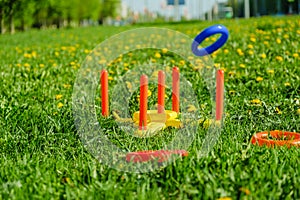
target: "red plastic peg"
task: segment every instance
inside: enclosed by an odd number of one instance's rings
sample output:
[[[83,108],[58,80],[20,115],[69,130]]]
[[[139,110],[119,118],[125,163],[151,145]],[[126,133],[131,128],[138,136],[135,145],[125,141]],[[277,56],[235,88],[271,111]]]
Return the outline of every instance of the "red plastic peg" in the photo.
[[[140,105],[139,122],[139,130],[146,130],[147,128],[147,105],[148,87],[148,77],[146,75],[142,75],[140,79]]]
[[[158,73],[158,113],[164,113],[165,94],[165,74],[161,69]]]
[[[102,116],[106,116],[105,117],[109,116],[109,105],[108,88],[108,74],[107,70],[102,70],[101,73],[101,78],[100,76],[101,82],[101,91],[102,107]]]
[[[177,67],[173,67],[172,74],[172,110],[178,113],[179,113],[179,83],[180,83],[179,78],[179,68]]]
[[[223,113],[224,99],[224,72],[223,70],[219,70],[217,71],[216,86],[216,120],[221,120],[222,118]]]

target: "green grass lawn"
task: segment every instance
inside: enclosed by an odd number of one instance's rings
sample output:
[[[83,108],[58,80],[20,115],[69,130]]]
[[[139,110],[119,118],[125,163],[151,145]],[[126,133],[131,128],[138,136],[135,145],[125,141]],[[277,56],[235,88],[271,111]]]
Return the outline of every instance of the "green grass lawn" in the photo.
[[[300,23],[299,16],[271,17],[243,20],[230,20],[226,21],[163,25],[157,26],[173,29],[194,37],[207,26],[217,23],[225,24],[230,33],[230,38],[224,47],[212,56],[216,66],[225,70],[226,107],[226,116],[221,135],[217,143],[207,157],[198,157],[195,150],[202,144],[195,140],[189,148],[190,153],[188,157],[180,159],[158,171],[146,173],[125,173],[100,164],[84,147],[74,125],[72,109],[72,89],[81,64],[93,48],[98,44],[113,35],[129,29],[133,29],[141,26],[125,27],[97,27],[57,30],[30,31],[13,35],[0,35],[0,89],[0,199],[216,199],[222,198],[237,199],[300,199],[300,166],[299,162],[300,148],[271,148],[254,146],[249,143],[253,133],[268,130],[283,130],[300,132]],[[146,57],[141,56],[126,58],[115,62],[116,67],[111,70],[111,85],[119,74],[124,73],[127,68]],[[170,62],[180,66],[193,81],[193,66],[181,62],[180,58],[174,57]],[[107,127],[113,128],[114,120],[106,120]],[[126,138],[122,140],[122,147],[126,148]],[[149,51],[149,56],[155,58],[155,52]],[[156,62],[163,62],[164,57],[157,58]],[[200,127],[199,136],[203,133],[204,127]],[[99,98],[95,102],[101,104]]]

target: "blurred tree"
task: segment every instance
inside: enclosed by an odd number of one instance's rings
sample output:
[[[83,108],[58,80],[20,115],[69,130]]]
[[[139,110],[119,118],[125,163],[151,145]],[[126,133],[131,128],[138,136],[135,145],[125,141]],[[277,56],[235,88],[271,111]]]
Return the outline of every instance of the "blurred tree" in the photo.
[[[21,30],[25,30],[29,27],[41,28],[42,27],[48,27],[54,25],[58,28],[68,26],[70,26],[73,22],[79,25],[86,24],[91,24],[98,20],[102,22],[104,18],[110,16],[114,17],[116,14],[116,10],[120,4],[120,0],[70,0],[66,1],[60,0],[0,0],[0,25],[1,33],[5,33],[7,26],[12,34],[15,32],[15,26]]]
[[[111,17],[115,17],[117,13],[116,14],[117,9],[120,4],[120,0],[101,0],[102,4],[102,6],[100,10],[99,18],[97,19],[99,19],[99,23],[102,24],[105,18],[111,16]]]

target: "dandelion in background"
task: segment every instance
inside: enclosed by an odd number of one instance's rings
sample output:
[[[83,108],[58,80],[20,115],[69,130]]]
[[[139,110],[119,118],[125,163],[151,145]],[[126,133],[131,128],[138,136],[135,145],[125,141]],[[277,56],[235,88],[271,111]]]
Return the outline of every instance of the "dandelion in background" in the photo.
[[[249,49],[253,49],[254,48],[252,44],[250,44],[247,46]]]
[[[283,61],[283,57],[281,56],[276,56],[276,58],[275,59],[280,62]]]
[[[265,59],[267,57],[265,53],[263,53],[259,56],[263,59]]]
[[[240,64],[238,65],[242,68],[245,68],[246,67],[245,64]]]
[[[262,102],[258,99],[254,99],[250,101],[251,103],[257,105],[261,105]]]
[[[69,84],[63,84],[63,86],[66,90],[67,89],[71,88],[71,85]]]
[[[61,94],[57,94],[56,96],[55,94],[55,99],[58,100],[59,100],[64,96]]]
[[[161,54],[158,52],[156,52],[154,57],[157,58],[161,58]]]
[[[57,105],[58,108],[61,108],[65,105],[63,103],[59,102]]]
[[[276,106],[275,110],[277,114],[282,114],[282,111],[277,107]]]
[[[281,44],[281,39],[279,38],[277,38],[276,41],[277,44]]]
[[[256,81],[259,82],[263,81],[263,78],[259,76],[259,77],[256,78]]]
[[[255,43],[256,42],[256,38],[255,37],[251,37],[250,40],[251,42]]]
[[[163,48],[162,51],[163,54],[165,54],[169,51],[168,50],[167,48]]]
[[[244,55],[243,51],[239,48],[238,47],[237,52],[239,55],[239,56],[243,56]]]

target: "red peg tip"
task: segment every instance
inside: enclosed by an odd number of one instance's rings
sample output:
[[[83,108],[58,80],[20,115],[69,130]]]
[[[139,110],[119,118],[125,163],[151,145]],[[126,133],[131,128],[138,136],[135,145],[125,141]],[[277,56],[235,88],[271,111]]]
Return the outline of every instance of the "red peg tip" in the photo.
[[[102,116],[106,116],[105,117],[109,116],[109,108],[108,85],[108,74],[107,70],[102,70],[101,73],[101,78],[100,76],[101,82],[101,91],[102,107]]]
[[[146,75],[142,75],[140,79],[140,105],[139,122],[139,130],[146,130],[147,128],[147,106],[148,88],[148,77]]]
[[[220,120],[222,119],[224,103],[224,72],[223,70],[219,70],[217,71],[216,86],[216,120]]]
[[[173,67],[172,74],[172,110],[178,113],[179,113],[179,95],[180,97],[179,90],[179,84],[180,82],[179,77],[180,79],[179,74],[179,68],[177,67]]]
[[[165,95],[165,74],[161,69],[158,73],[158,113],[164,113],[164,109]]]

